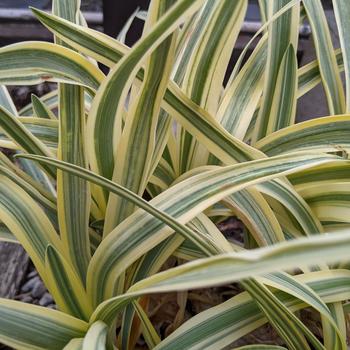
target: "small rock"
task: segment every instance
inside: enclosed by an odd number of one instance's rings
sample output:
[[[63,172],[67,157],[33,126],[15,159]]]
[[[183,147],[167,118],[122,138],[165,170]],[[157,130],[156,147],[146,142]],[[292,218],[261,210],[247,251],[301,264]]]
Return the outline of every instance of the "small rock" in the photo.
[[[22,292],[26,293],[32,290],[33,290],[34,286],[36,285],[39,280],[40,283],[40,278],[37,276],[31,279],[22,286],[21,291]]]
[[[35,298],[40,299],[46,291],[46,289],[44,285],[40,279],[38,279],[34,286],[32,290],[32,294],[33,298]]]
[[[30,272],[27,276],[28,281],[29,280],[37,276],[38,276],[38,272],[34,269],[34,270]]]
[[[31,296],[27,295],[22,298],[18,300],[22,301],[20,302],[28,303],[32,303],[33,300]]]
[[[51,304],[46,307],[52,309],[56,310],[57,308],[55,304]]]
[[[46,292],[42,297],[39,302],[39,305],[43,306],[47,306],[53,303],[53,301],[52,296],[48,293]]]
[[[25,297],[31,294],[29,293],[23,293],[19,294],[18,293],[15,297],[14,295],[14,300],[21,300]]]

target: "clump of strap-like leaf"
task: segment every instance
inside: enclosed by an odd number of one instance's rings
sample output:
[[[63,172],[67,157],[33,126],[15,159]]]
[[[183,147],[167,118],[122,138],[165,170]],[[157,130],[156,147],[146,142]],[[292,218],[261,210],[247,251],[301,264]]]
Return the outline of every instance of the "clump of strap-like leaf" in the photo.
[[[350,4],[345,0],[332,0],[342,48],[334,50],[321,0],[259,0],[262,25],[255,37],[257,43],[249,57],[245,55],[253,39],[244,49],[225,84],[225,78],[247,9],[248,0],[152,0],[147,14],[133,14],[146,19],[142,37],[131,49],[123,43],[130,21],[116,40],[88,27],[80,10],[80,0],[53,0],[52,14],[32,9],[39,21],[54,34],[55,42],[24,42],[0,48],[0,146],[12,152],[0,153],[0,239],[23,245],[56,303],[59,311],[0,298],[0,341],[17,349],[133,349],[142,334],[149,349],[219,349],[226,348],[266,323],[273,325],[287,349],[346,349],[346,315],[350,309],[346,301],[350,299],[348,254],[350,246],[350,164],[347,153],[350,143],[349,26]],[[185,310],[196,290],[239,282],[244,291],[186,320]],[[153,323],[150,299],[156,293],[177,293],[178,310],[169,336],[159,333]],[[299,98],[321,83],[324,87],[330,112],[328,116],[296,124],[296,106]],[[57,89],[39,98],[33,94],[31,103],[18,112],[5,85],[33,85],[46,81],[57,82]],[[298,68],[296,52],[299,38],[299,24],[306,19],[311,26],[317,60]],[[215,224],[231,216],[239,217],[245,228],[243,241],[233,241],[220,232]],[[317,338],[295,313],[308,306],[321,317],[323,339]],[[97,62],[111,68],[107,76],[101,71]],[[339,75],[344,70],[346,79],[345,93]],[[260,344],[241,349],[267,348]],[[268,349],[285,349],[269,345]]]

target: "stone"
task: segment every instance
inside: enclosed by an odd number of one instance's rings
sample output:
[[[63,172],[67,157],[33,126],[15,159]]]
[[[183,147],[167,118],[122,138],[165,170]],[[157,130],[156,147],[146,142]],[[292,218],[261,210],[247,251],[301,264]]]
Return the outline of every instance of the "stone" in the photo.
[[[43,283],[39,278],[38,280],[35,284],[32,291],[32,297],[36,299],[40,299],[46,291],[46,288]]]
[[[29,280],[37,276],[38,276],[38,274],[37,270],[33,269],[35,270],[33,270],[27,275],[27,279]]]
[[[40,278],[37,276],[29,280],[21,287],[21,291],[25,293],[29,292],[29,291],[33,290],[34,286],[36,285],[39,280],[40,283]]]
[[[39,305],[43,306],[47,306],[53,303],[53,301],[52,296],[48,293],[46,292],[42,297],[39,302]]]
[[[17,300],[20,300],[21,302],[28,303],[32,303],[33,299],[30,295],[26,295],[21,298]]]

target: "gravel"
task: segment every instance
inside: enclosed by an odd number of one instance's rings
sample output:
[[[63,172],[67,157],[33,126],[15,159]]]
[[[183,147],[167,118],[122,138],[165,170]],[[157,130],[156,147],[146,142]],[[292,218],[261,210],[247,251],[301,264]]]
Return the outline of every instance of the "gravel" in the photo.
[[[15,299],[27,303],[29,303],[46,307],[53,309],[56,309],[56,306],[52,297],[47,290],[43,282],[34,267],[32,263],[31,263],[28,270],[27,274],[18,294],[16,295]]]
[[[32,290],[32,295],[34,299],[39,299],[44,295],[46,291],[46,287],[44,285],[41,280],[38,280],[34,285],[33,289]]]
[[[42,306],[48,306],[54,304],[54,302],[52,296],[47,292],[45,292],[43,296],[41,298],[39,302],[39,305]]]
[[[26,293],[32,291],[38,280],[40,283],[40,279],[38,275],[37,277],[37,273],[36,271],[32,271],[34,272],[30,274],[33,276],[27,276],[28,280],[27,281],[21,288],[21,292]]]

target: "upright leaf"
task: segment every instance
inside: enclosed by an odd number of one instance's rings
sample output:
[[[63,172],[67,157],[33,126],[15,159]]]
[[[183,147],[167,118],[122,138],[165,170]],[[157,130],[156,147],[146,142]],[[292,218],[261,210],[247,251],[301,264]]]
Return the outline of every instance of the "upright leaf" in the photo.
[[[262,105],[259,112],[258,121],[255,139],[258,140],[268,134],[269,130],[276,131],[278,125],[284,126],[287,122],[279,122],[276,117],[281,117],[286,118],[278,113],[272,114],[273,105],[288,104],[291,98],[296,98],[290,92],[289,88],[283,85],[283,76],[289,73],[283,71],[289,70],[289,57],[295,54],[294,50],[290,49],[290,45],[296,49],[298,41],[299,15],[300,9],[299,4],[295,4],[292,8],[280,16],[268,26],[268,46],[267,69],[265,76],[265,83],[262,101]],[[267,15],[269,21],[280,9],[292,2],[290,0],[267,1]],[[292,80],[290,86],[296,86],[296,75],[287,77]],[[296,91],[294,87],[291,91]]]
[[[73,267],[69,263],[55,248],[50,245],[46,248],[45,261],[45,265],[47,273],[48,286],[60,310],[78,318],[87,321],[92,312],[92,307],[88,300],[86,292],[80,279]]]
[[[346,89],[346,112],[349,113],[350,111],[350,26],[349,22],[350,12],[349,2],[346,0],[333,0],[333,6],[338,28],[339,36],[344,64],[345,71]]]
[[[115,145],[121,134],[123,109],[126,97],[131,84],[138,70],[141,66],[142,60],[164,41],[165,38],[171,34],[186,17],[192,15],[203,4],[204,0],[180,0],[161,18],[151,31],[132,48],[119,62],[111,71],[108,77],[102,84],[92,104],[92,108],[89,114],[87,136],[92,140],[89,149],[89,156],[92,169],[108,178],[112,178],[114,167]]]
[[[175,52],[176,35],[174,34],[167,38],[156,48],[147,61],[145,68],[145,74],[140,93],[135,100],[130,102],[124,127],[117,147],[113,177],[113,181],[142,196],[147,184],[156,140],[156,128],[159,116],[161,103],[169,80]],[[108,202],[106,221],[104,228],[104,235],[108,234],[112,229],[126,217],[134,211],[133,204],[122,199],[111,195]],[[151,2],[146,23],[150,31],[157,22],[169,9],[174,4],[174,0],[169,0],[163,1],[155,0]]]
[[[239,31],[244,18],[247,7],[247,1],[243,0],[235,1],[225,0],[218,3],[207,25],[206,31],[203,33],[197,46],[191,57],[182,86],[183,91],[197,104],[212,114],[216,113],[223,87],[223,83],[226,70],[234,46],[238,37]],[[180,166],[183,172],[206,162],[208,155],[208,151],[204,145],[199,145],[198,141],[186,130],[182,130],[180,137],[182,146],[180,150],[181,160]]]
[[[315,45],[318,62],[319,62],[320,72],[328,103],[330,114],[341,114],[345,112],[345,102],[344,93],[334,52],[332,41],[325,14],[320,0],[303,0],[303,3],[306,10],[307,16],[311,26]]]
[[[52,111],[46,107],[46,106],[36,95],[32,94],[31,98],[33,109],[34,115],[39,118],[52,119],[54,119],[55,121],[56,118]]]
[[[88,227],[90,210],[90,195],[89,184],[84,180],[58,170],[57,177],[58,217],[61,237],[70,258],[77,270],[83,282],[85,281],[86,273],[91,256]],[[85,124],[84,91],[83,87],[60,83],[59,88],[59,139],[58,158],[65,161],[84,167],[88,166],[85,151]],[[78,21],[78,14],[80,6],[80,0],[53,0],[53,13],[74,23]],[[56,39],[56,43],[65,46],[61,39]]]

